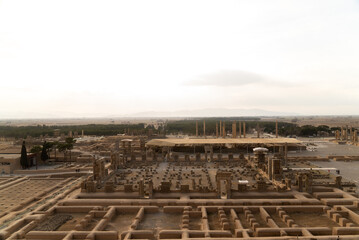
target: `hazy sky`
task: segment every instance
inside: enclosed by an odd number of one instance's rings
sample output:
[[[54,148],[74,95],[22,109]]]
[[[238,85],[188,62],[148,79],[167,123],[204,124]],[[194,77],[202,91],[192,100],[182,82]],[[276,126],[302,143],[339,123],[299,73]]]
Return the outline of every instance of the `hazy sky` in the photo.
[[[170,111],[209,108],[237,108],[250,109],[255,108],[279,112],[291,112],[303,114],[359,114],[359,1],[341,0],[258,1],[254,0],[238,1],[184,1],[135,1],[45,0],[41,1],[23,0],[0,0],[0,118],[19,117],[84,117],[120,115],[149,111]]]

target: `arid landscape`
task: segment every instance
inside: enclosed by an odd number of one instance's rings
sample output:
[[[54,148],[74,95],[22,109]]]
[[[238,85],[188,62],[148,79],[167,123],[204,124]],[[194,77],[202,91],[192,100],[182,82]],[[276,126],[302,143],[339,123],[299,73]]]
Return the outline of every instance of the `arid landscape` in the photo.
[[[193,0],[189,1],[147,0],[126,1],[108,0],[0,0],[0,240],[215,240],[359,240],[359,67],[359,0],[315,0],[290,1],[286,0]]]
[[[65,134],[58,124],[52,134],[28,135],[24,140],[13,137],[2,137],[0,148],[1,175],[0,188],[0,235],[2,239],[203,239],[219,238],[226,239],[293,239],[338,239],[354,239],[359,232],[359,217],[358,178],[355,169],[359,160],[359,149],[357,130],[336,125],[333,129],[343,129],[328,132],[324,138],[317,134],[305,137],[289,138],[279,134],[280,121],[273,122],[274,132],[268,125],[268,119],[262,122],[257,119],[236,121],[223,118],[194,120],[193,128],[189,128],[193,120],[168,119],[157,129],[147,122],[128,121],[125,128],[116,125],[120,134],[103,136],[70,131]],[[189,134],[164,134],[182,127],[190,130]],[[30,120],[20,126],[7,126],[16,132],[16,128],[31,126],[34,120]],[[71,125],[71,120],[64,125],[70,127],[86,126],[85,122],[75,122],[82,125]],[[215,120],[215,129],[211,134],[210,122]],[[139,123],[145,130],[137,129]],[[155,124],[164,120],[152,120]],[[23,155],[23,147],[29,150]],[[282,129],[293,125],[282,125]],[[42,131],[49,131],[42,126]],[[103,122],[97,126],[107,125]],[[150,127],[152,131],[144,131]]]

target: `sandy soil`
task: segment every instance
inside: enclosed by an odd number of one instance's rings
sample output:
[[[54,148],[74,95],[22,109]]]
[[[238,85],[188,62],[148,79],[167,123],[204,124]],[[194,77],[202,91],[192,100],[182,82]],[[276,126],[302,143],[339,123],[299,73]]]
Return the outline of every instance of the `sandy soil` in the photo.
[[[294,222],[300,226],[307,227],[327,227],[331,228],[340,226],[337,223],[333,221],[329,218],[323,213],[290,213],[289,215],[294,221]]]
[[[171,213],[165,213],[161,211],[160,211],[156,213],[146,213],[144,217],[141,221],[138,227],[139,230],[143,229],[144,230],[160,229],[179,230],[182,216],[182,214]]]

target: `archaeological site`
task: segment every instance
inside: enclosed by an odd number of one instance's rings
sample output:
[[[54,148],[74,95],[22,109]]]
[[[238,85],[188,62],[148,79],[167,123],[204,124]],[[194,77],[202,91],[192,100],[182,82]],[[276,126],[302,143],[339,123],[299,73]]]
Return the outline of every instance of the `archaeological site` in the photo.
[[[359,0],[65,0],[0,0],[0,240],[329,240],[359,240]]]
[[[308,155],[313,144],[308,140],[278,136],[278,121],[274,133],[266,137],[258,128],[246,129],[246,122],[232,121],[230,130],[226,129],[224,121],[217,121],[212,134],[206,133],[205,122],[196,121],[194,135],[185,137],[177,135],[165,137],[127,133],[104,137],[88,136],[83,133],[60,134],[56,129],[54,136],[38,138],[27,137],[24,143],[28,145],[64,138],[72,137],[77,141],[71,151],[61,152],[52,148],[46,161],[41,163],[32,152],[27,154],[28,168],[20,168],[20,149],[23,141],[2,139],[0,158],[2,174],[0,180],[0,239],[55,240],[81,239],[85,240],[150,239],[250,239],[254,240],[295,239],[359,239],[359,201],[356,182],[342,176],[339,168],[315,166],[316,162],[334,162],[351,163],[359,160],[359,156],[344,155],[340,156],[327,150],[326,155]],[[333,148],[347,146],[358,148],[357,130],[344,126],[325,141]]]

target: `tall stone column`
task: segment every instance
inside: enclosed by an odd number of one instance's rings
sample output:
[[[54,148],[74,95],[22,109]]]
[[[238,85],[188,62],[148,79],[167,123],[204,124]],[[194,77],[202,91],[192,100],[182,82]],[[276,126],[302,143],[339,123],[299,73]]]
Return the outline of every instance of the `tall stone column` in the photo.
[[[144,197],[144,182],[142,178],[139,182],[139,197],[142,198]]]
[[[351,126],[349,131],[350,133],[350,138],[349,136],[350,141],[353,141],[353,133],[352,128]]]
[[[220,131],[219,135],[222,136],[222,122],[221,119],[219,125]]]
[[[196,137],[198,137],[198,121],[196,121]]]
[[[223,138],[227,137],[226,136],[225,123],[225,121],[223,121],[223,128],[222,132],[223,134]]]
[[[244,121],[243,124],[243,137],[246,138],[246,125]]]
[[[336,179],[335,180],[337,188],[342,189],[342,176],[336,176]]]
[[[276,138],[278,138],[278,120],[276,120]]]
[[[269,180],[272,180],[272,161],[271,157],[268,161],[267,171]]]
[[[205,138],[206,136],[206,132],[205,125],[205,121],[203,121],[203,134]]]
[[[192,179],[192,188],[195,192],[197,186],[196,183],[195,179]]]
[[[257,138],[260,138],[260,130],[258,122],[256,128],[257,134]]]
[[[298,185],[298,190],[299,192],[303,192],[303,177],[301,173],[299,173],[297,177]]]
[[[219,198],[221,198],[221,182],[218,178],[216,181],[217,181],[217,193]]]
[[[232,138],[236,138],[237,137],[236,126],[236,122],[235,120],[232,124]]]
[[[305,176],[304,174],[305,191],[309,193],[312,193],[312,177],[310,175],[306,174]]]
[[[285,167],[287,167],[288,155],[288,145],[289,144],[285,143],[285,151],[284,155]]]
[[[226,187],[227,195],[227,199],[230,199],[231,197],[231,182],[228,178],[226,181]]]
[[[242,135],[242,125],[241,127],[242,123],[240,121],[239,123],[239,136],[241,139]]]
[[[216,138],[218,138],[218,122],[216,122]]]
[[[153,192],[153,183],[151,178],[149,181],[149,198],[152,198]]]

